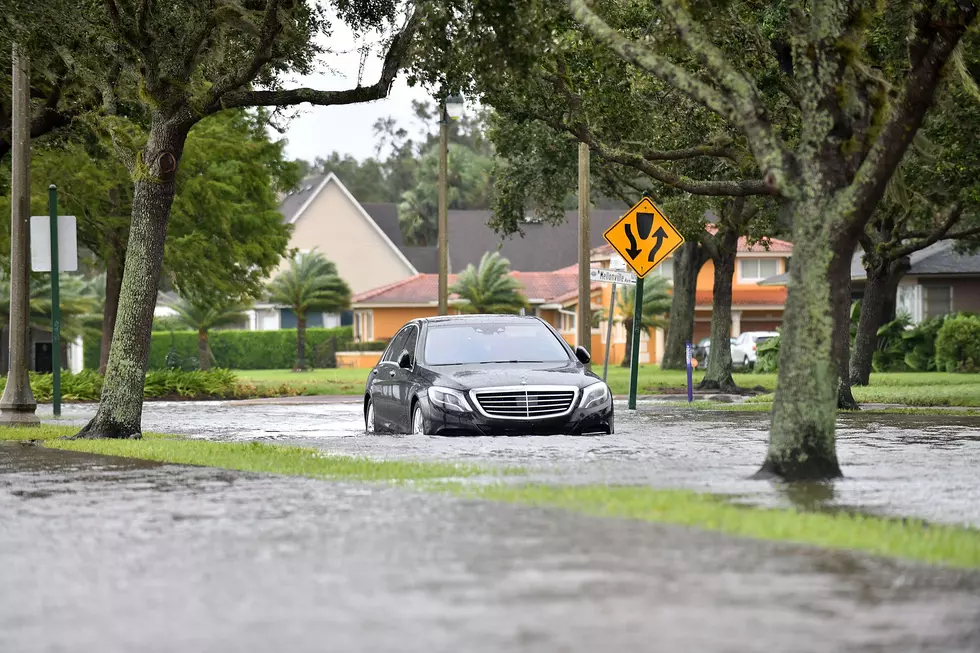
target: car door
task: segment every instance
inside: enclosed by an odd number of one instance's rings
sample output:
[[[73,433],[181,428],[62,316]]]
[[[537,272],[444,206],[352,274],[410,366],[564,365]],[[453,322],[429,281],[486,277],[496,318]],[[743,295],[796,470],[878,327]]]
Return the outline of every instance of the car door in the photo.
[[[401,433],[411,433],[412,428],[411,401],[416,381],[414,372],[419,331],[418,326],[411,325],[406,328],[406,335],[401,344],[400,353],[396,355],[393,368],[394,375],[391,380],[392,398],[391,408],[392,412],[392,428]],[[397,365],[403,352],[408,352],[411,358],[411,367],[407,369]]]
[[[736,338],[730,349],[733,365],[737,366],[741,366],[743,362],[744,356],[741,349],[746,339],[746,334],[742,334],[737,338]]]
[[[375,412],[376,428],[387,430],[394,428],[392,422],[395,411],[393,399],[395,373],[398,357],[403,349],[407,335],[405,327],[393,337],[378,363],[372,372],[374,379],[372,394]]]

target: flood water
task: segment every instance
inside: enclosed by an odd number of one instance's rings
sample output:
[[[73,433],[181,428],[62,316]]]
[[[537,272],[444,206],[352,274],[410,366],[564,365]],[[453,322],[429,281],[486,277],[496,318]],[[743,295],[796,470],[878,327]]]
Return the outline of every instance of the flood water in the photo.
[[[524,651],[868,652],[913,651],[980,651],[980,574],[883,560],[849,553],[735,538],[691,529],[418,493],[381,485],[342,483],[149,463],[0,442],[0,651],[22,653],[58,651],[113,653],[150,652],[345,652],[494,653]],[[365,439],[346,433],[292,439],[367,453],[395,449],[404,455],[452,457],[457,449],[476,459],[554,462],[563,458],[605,462],[597,477],[655,462],[658,469],[699,458],[718,469],[716,444],[662,446],[663,460],[644,444],[646,417],[639,417],[635,434],[598,441],[550,439],[539,455],[530,454],[531,440],[412,442],[404,438]],[[700,429],[737,432],[743,427],[707,422]]]
[[[838,455],[845,478],[830,484],[805,487],[787,487],[779,483],[749,480],[764,458],[767,444],[768,414],[693,411],[643,404],[635,413],[618,403],[614,436],[487,437],[456,438],[403,435],[364,435],[361,408],[357,403],[308,403],[295,405],[211,403],[147,403],[144,409],[144,430],[174,432],[191,437],[240,441],[257,440],[316,447],[332,452],[381,458],[432,459],[523,466],[535,480],[565,483],[647,484],[658,487],[679,487],[729,494],[758,505],[859,510],[876,514],[917,517],[933,521],[980,526],[980,417],[956,415],[924,416],[849,414],[838,420]],[[63,413],[66,420],[81,425],[94,409],[88,406],[66,406]]]

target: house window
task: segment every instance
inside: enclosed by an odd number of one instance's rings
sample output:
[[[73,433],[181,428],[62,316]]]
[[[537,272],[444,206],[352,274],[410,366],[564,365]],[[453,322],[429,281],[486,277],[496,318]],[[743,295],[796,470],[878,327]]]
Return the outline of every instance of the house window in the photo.
[[[576,329],[575,322],[576,316],[573,314],[561,313],[559,314],[560,332],[574,332]]]
[[[928,318],[936,317],[952,313],[952,288],[948,285],[942,286],[924,286],[925,302],[925,317]]]
[[[744,259],[739,261],[739,279],[743,281],[759,281],[779,274],[779,264],[778,259],[766,258],[757,258],[753,259]]]
[[[658,276],[673,280],[674,272],[673,259],[667,259],[658,265],[652,272],[653,276]]]
[[[354,328],[355,337],[361,342],[373,340],[373,311],[366,311],[362,312],[358,312],[354,314]]]

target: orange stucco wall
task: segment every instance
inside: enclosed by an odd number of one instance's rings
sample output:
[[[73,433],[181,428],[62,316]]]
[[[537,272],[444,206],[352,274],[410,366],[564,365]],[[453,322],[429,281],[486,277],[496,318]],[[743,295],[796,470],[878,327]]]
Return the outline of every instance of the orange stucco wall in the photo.
[[[336,356],[338,368],[358,368],[367,369],[372,368],[378,363],[382,352],[338,352]]]
[[[373,313],[373,336],[375,340],[387,340],[393,337],[398,330],[410,320],[423,317],[432,317],[438,315],[438,307],[418,306],[416,307],[378,307],[371,309]],[[450,314],[458,314],[456,310],[450,308]]]
[[[733,303],[738,304],[737,297],[739,291],[752,291],[753,295],[768,294],[773,297],[772,304],[780,304],[784,301],[785,293],[785,288],[778,286],[759,286],[757,281],[747,281],[743,283],[739,283],[738,271],[739,261],[750,257],[740,257],[736,262],[736,268],[733,278]],[[714,287],[714,263],[710,259],[702,267],[697,278],[696,291],[703,293],[712,292]],[[779,263],[778,274],[784,273],[786,269],[786,259],[778,259]]]

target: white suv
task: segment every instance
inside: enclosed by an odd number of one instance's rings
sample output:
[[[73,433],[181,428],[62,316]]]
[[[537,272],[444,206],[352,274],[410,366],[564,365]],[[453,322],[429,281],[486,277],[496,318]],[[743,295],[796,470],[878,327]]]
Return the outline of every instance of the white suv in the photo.
[[[777,331],[754,331],[750,332],[744,332],[740,334],[731,346],[731,354],[733,365],[740,366],[748,368],[754,366],[757,358],[757,345],[763,342],[779,335]]]

